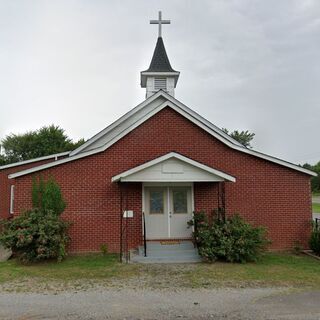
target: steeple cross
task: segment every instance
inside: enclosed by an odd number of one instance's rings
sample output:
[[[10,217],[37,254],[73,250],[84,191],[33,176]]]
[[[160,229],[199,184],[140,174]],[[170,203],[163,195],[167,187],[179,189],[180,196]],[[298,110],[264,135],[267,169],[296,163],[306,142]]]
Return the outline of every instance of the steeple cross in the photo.
[[[169,24],[172,22],[169,20],[162,20],[162,13],[163,12],[159,11],[158,16],[158,20],[150,20],[150,24],[158,24],[158,37],[162,37],[162,24]]]

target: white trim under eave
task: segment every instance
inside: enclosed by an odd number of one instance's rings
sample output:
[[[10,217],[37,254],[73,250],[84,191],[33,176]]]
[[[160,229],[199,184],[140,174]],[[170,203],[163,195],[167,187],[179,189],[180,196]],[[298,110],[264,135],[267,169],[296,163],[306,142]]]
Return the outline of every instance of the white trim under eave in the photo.
[[[109,132],[114,128],[120,124],[125,121],[133,114],[141,110],[142,108],[156,99],[165,92],[161,90],[151,96],[138,105],[115,121],[108,126],[106,128],[99,132],[76,149],[70,152],[70,156],[73,156],[77,154],[90,145]]]
[[[231,148],[238,151],[263,159],[294,170],[313,176],[318,176],[315,172],[309,170],[294,164],[247,148],[243,146],[230,137],[225,137],[226,134],[219,130],[212,124],[174,98],[162,91],[159,91],[116,121],[104,130],[99,133],[87,142],[89,145],[94,142],[130,116],[145,106],[147,101],[150,102],[162,95],[169,100],[156,107],[144,116],[121,132],[107,143],[101,147],[73,155],[71,151],[68,158],[51,163],[25,170],[9,175],[9,179],[14,178],[48,168],[75,160],[104,151],[134,129],[167,106],[170,107],[201,128]],[[86,144],[86,143],[74,151],[81,152],[80,148]],[[174,99],[174,104],[171,100]]]
[[[203,164],[182,155],[174,152],[169,152],[171,153],[166,154],[136,167],[132,168],[113,177],[112,177],[111,181],[114,182],[121,181],[121,179],[125,178],[133,174],[148,168],[152,166],[172,158],[175,158],[181,161],[215,175],[223,179],[228,181],[235,182],[236,178],[219,170],[215,169]],[[193,182],[191,181],[178,180],[174,182]],[[207,182],[213,180],[206,180],[206,179],[200,182]],[[143,182],[151,182],[153,181],[147,180],[143,180]],[[164,181],[158,181],[161,182],[166,182]],[[169,181],[173,182],[172,180]],[[135,181],[130,181],[133,182]]]
[[[50,155],[36,158],[28,160],[18,162],[0,166],[0,170],[7,169],[13,167],[27,164],[40,161],[47,160],[53,158],[57,159],[58,158],[60,157],[69,155],[70,151],[66,151],[68,152],[64,152]]]
[[[73,156],[77,154],[87,147],[96,142],[100,138],[125,121],[132,115],[137,112],[138,112],[142,109],[148,104],[152,102],[161,96],[166,99],[180,107],[183,110],[192,117],[197,119],[209,128],[214,131],[220,131],[216,134],[221,138],[219,138],[222,142],[229,141],[234,144],[241,146],[241,144],[237,141],[225,133],[220,129],[216,126],[188,107],[164,91],[160,90],[154,94],[125,114],[117,120],[101,131],[88,140],[83,144],[75,150],[71,151],[69,156]]]
[[[68,157],[63,159],[48,163],[18,172],[8,175],[8,179],[13,179],[18,177],[32,173],[50,168],[56,166],[73,161],[79,159],[95,154],[102,151],[98,151],[95,150],[84,153],[82,153],[78,155],[72,157]]]

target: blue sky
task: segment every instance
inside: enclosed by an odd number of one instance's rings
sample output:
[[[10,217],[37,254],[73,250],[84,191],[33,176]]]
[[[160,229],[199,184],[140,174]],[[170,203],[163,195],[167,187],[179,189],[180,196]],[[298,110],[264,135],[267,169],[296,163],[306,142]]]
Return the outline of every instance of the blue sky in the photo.
[[[295,0],[184,1],[178,0],[162,1],[138,0],[134,1],[70,0],[38,0],[20,1],[0,0],[0,139],[11,132],[20,133],[54,123],[64,128],[69,136],[75,139],[83,137],[87,139],[115,120],[144,99],[145,91],[140,88],[139,72],[147,68],[150,63],[157,36],[157,27],[149,24],[149,19],[156,19],[158,10],[162,10],[164,19],[171,19],[172,24],[163,26],[163,37],[172,66],[181,73],[176,93],[178,99],[220,127],[231,129],[247,129],[256,133],[253,148],[296,163],[320,161],[319,127],[320,123],[320,2],[315,0]]]

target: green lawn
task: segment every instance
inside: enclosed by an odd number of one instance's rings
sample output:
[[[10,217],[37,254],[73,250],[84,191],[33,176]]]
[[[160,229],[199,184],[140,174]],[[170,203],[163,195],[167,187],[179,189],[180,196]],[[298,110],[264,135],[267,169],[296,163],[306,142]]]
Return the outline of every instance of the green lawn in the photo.
[[[115,255],[102,256],[97,254],[93,255],[69,257],[61,263],[44,263],[26,266],[20,264],[14,260],[0,263],[0,286],[9,286],[11,290],[16,290],[15,286],[24,290],[31,291],[35,288],[40,291],[39,287],[44,283],[49,286],[54,285],[61,285],[65,288],[73,288],[79,284],[87,284],[120,287],[127,287],[176,288],[220,287],[227,286],[234,287],[259,286],[278,286],[309,287],[320,288],[320,261],[303,255],[299,256],[287,254],[267,253],[258,263],[240,264],[216,263],[187,264],[179,265],[155,265],[119,264]]]
[[[104,256],[96,254],[91,255],[73,256],[69,257],[61,263],[51,262],[45,262],[37,264],[27,265],[23,265],[14,259],[0,263],[0,283],[3,282],[18,279],[21,277],[37,277],[49,280],[71,280],[84,278],[85,279],[94,278],[92,279],[107,278],[118,275],[120,271],[125,265],[118,264],[116,255],[110,255]]]
[[[312,206],[312,211],[316,213],[320,213],[320,204],[318,203],[313,203]]]

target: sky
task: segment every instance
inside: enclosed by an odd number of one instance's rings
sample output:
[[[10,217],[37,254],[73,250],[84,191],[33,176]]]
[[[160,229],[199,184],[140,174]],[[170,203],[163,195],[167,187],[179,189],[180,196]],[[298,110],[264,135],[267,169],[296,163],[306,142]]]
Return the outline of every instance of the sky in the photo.
[[[158,11],[162,10],[163,19],[170,19],[172,24],[163,26],[162,35],[172,67],[181,72],[175,94],[176,98],[216,125],[231,130],[248,130],[256,134],[253,143],[254,149],[295,163],[317,163],[320,158],[320,0],[314,0],[198,0],[134,0],[67,0],[0,0],[0,139],[11,133],[22,133],[52,124],[61,126],[72,139],[89,138],[104,128],[145,99],[145,89],[140,88],[140,71],[148,69],[157,38],[157,26],[148,24],[150,19],[157,19]]]

